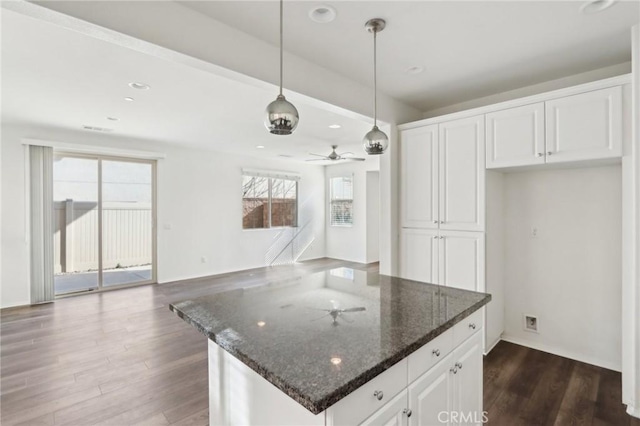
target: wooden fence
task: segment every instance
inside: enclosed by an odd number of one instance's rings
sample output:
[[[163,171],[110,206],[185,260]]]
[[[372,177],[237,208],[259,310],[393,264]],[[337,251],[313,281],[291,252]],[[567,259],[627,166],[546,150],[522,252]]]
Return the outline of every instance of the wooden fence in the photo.
[[[103,241],[103,269],[151,264],[152,260],[152,208],[150,203],[104,203],[102,211]],[[98,207],[96,202],[67,200],[62,202],[54,202],[54,263],[55,273],[98,270]]]

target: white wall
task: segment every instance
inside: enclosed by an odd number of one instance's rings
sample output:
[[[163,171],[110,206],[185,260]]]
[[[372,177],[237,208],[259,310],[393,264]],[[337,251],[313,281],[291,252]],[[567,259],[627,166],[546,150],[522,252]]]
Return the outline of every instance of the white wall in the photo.
[[[380,175],[378,171],[366,171],[366,189],[367,193],[366,197],[367,207],[367,235],[366,237],[367,251],[366,263],[378,262],[380,258],[380,242],[379,238],[380,226]]]
[[[614,166],[522,172],[505,175],[505,328],[504,339],[579,360],[620,371],[621,364],[621,166]],[[539,334],[523,331],[523,314],[536,315],[539,322]],[[537,236],[532,236],[532,228],[537,229]]]
[[[21,139],[26,137],[113,148],[154,151],[166,153],[166,158],[158,161],[158,281],[163,282],[264,266],[273,246],[278,242],[283,229],[242,231],[241,168],[249,168],[295,172],[301,175],[299,190],[300,224],[310,220],[315,240],[301,259],[323,257],[325,252],[324,229],[325,195],[324,168],[283,160],[269,160],[184,148],[177,145],[165,145],[144,141],[127,140],[110,136],[96,135],[86,132],[76,133],[34,128],[2,126],[2,246],[1,307],[29,304],[29,260],[27,240],[27,224],[25,174],[25,157]],[[203,256],[209,259],[207,263],[200,262]]]
[[[377,156],[364,162],[350,162],[326,167],[327,188],[331,177],[353,176],[353,225],[349,227],[343,226],[331,226],[326,223],[326,253],[327,257],[362,263],[367,263],[367,171],[376,171],[378,167]],[[330,194],[327,190],[326,215],[328,219],[329,200]]]

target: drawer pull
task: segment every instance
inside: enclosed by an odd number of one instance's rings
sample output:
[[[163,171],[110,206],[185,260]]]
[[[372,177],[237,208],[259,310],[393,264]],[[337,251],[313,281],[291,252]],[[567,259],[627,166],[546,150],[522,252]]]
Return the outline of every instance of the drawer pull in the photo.
[[[543,157],[544,155],[544,153],[537,153],[538,158],[539,157]]]
[[[382,391],[375,391],[373,395],[378,399],[376,400],[380,400],[379,401],[383,399],[383,395],[384,396]]]
[[[553,155],[553,152],[549,151],[547,153],[548,157],[549,156]]]
[[[410,409],[406,408],[403,410],[403,414],[405,414],[408,418],[411,417],[412,413],[412,411]]]
[[[476,324],[474,323],[469,323],[469,328],[470,328],[474,330],[476,329]]]
[[[458,362],[457,361],[455,365],[457,369],[462,369],[462,363]]]
[[[456,367],[452,367],[450,370],[451,373],[456,374],[457,374],[458,369]]]
[[[435,349],[432,351],[433,352],[431,353],[437,357],[441,356],[440,355],[440,351],[439,349]]]

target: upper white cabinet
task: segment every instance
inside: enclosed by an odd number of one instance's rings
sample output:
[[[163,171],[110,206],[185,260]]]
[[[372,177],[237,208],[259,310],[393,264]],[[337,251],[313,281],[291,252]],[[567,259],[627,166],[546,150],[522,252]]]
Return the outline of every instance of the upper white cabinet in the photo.
[[[528,105],[492,112],[486,114],[486,135],[487,139],[486,160],[487,168],[501,168],[551,163],[558,163],[619,157],[622,155],[623,111],[622,86],[616,86],[603,89],[595,90]]]
[[[486,164],[487,168],[509,167],[545,163],[545,124],[544,103],[542,102],[486,114]]]
[[[477,116],[469,118],[442,123],[439,127],[439,220],[440,229],[455,230],[480,231],[484,230],[485,164],[485,149],[484,116]]]
[[[401,146],[401,222],[403,228],[416,228],[482,231],[484,226],[484,116],[480,116],[429,126],[402,131]]]
[[[407,130],[402,133],[401,152],[402,163],[401,170],[401,214],[403,227],[416,228],[438,228],[438,125],[424,127]]]
[[[546,113],[546,143],[547,163],[553,163],[614,157],[620,157],[622,153],[622,86],[617,86],[547,101],[545,105]]]

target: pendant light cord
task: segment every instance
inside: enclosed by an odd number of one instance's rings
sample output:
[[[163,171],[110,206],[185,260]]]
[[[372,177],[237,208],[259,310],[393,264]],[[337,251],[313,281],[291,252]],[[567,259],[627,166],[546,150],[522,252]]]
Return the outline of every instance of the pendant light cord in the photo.
[[[283,91],[283,0],[280,0],[280,89],[279,93],[282,97]]]
[[[374,67],[374,127],[377,127],[377,42],[376,44],[377,36],[377,29],[374,29],[373,33],[374,45],[374,53],[373,57]]]

